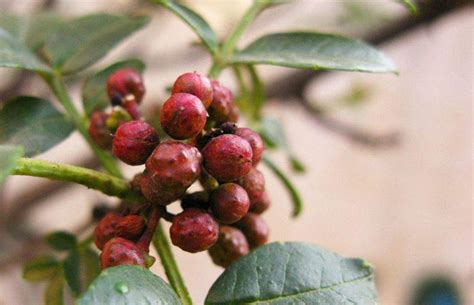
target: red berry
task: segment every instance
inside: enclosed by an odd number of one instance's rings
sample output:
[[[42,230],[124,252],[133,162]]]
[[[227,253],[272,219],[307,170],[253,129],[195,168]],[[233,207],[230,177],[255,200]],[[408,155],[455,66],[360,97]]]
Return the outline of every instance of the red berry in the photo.
[[[94,241],[98,249],[103,249],[105,243],[115,236],[117,223],[118,223],[122,217],[114,213],[109,213],[103,217],[99,222],[96,227],[94,231]]]
[[[143,232],[145,228],[145,220],[142,216],[136,215],[129,215],[122,217],[119,221],[116,226],[116,236],[119,237],[126,238],[124,239],[135,241],[139,239]]]
[[[185,93],[175,93],[164,103],[161,114],[160,119],[161,124],[166,133],[173,138],[181,140],[193,137],[199,134],[206,124],[207,113],[205,108],[200,99],[191,94]]]
[[[235,133],[237,135],[243,138],[249,142],[252,148],[253,156],[252,162],[254,166],[258,164],[258,163],[261,159],[264,149],[264,144],[259,134],[252,130],[248,128],[238,128]]]
[[[137,265],[145,267],[145,263],[144,252],[136,246],[136,244],[123,238],[117,237],[110,240],[106,243],[100,256],[101,268],[103,269],[114,266],[123,265]]]
[[[250,204],[249,198],[246,191],[240,186],[234,183],[227,183],[222,185],[214,191],[212,192],[210,197],[211,207],[213,214],[218,221],[225,224],[229,224],[234,223],[247,214]]]
[[[251,248],[252,249],[260,246],[264,244],[268,241],[269,229],[265,221],[258,215],[253,213],[249,213],[233,226],[236,227],[242,231],[247,239]]]
[[[200,174],[202,157],[197,148],[180,142],[168,141],[158,145],[146,162],[146,167],[148,179],[142,179],[141,184],[142,192],[147,199],[154,203],[162,205],[166,205],[174,201],[183,196],[187,188],[196,181]]]
[[[218,82],[214,80],[211,81],[213,92],[213,99],[208,111],[211,119],[215,121],[218,125],[228,120],[228,117],[232,107],[233,101],[233,96],[230,90],[222,85]]]
[[[122,161],[130,165],[139,165],[144,164],[147,159],[155,148],[159,143],[159,137],[157,132],[152,126],[141,120],[134,120],[120,125],[115,134],[112,149],[114,154]]]
[[[200,209],[195,209],[191,208],[185,210],[174,218],[173,222],[170,228],[170,236],[173,244],[181,248],[182,250],[193,253],[203,251],[208,249],[217,241],[219,228],[218,224],[211,215]]]
[[[204,161],[204,165],[209,174],[221,182],[231,182],[247,174],[252,167],[252,149],[249,143],[239,136],[229,134],[225,134],[212,139],[202,150]]]
[[[198,73],[194,72],[190,72],[182,75],[177,78],[173,86],[172,91],[173,94],[180,93],[188,93],[198,97],[202,102],[206,109],[208,108],[212,102],[213,96],[213,91],[210,80],[206,77]]]
[[[251,200],[250,211],[257,214],[261,214],[268,209],[271,203],[270,199],[266,191],[263,191],[261,194],[252,201]]]
[[[88,129],[89,134],[96,145],[102,148],[107,150],[112,148],[112,143],[113,139],[111,131],[107,127],[106,123],[108,116],[105,112],[96,111],[91,115],[89,128]]]
[[[139,72],[135,69],[125,67],[127,68],[122,68],[116,71],[109,76],[107,82],[107,92],[109,97],[114,105],[122,105],[125,100],[131,99],[127,96],[131,96],[137,103],[140,103],[142,99],[145,92],[144,84],[141,76]]]
[[[130,182],[130,186],[132,190],[136,192],[140,192],[141,190],[141,181],[145,174],[143,173],[137,173]]]
[[[239,109],[235,103],[231,103],[231,106],[230,111],[227,118],[227,121],[235,123],[237,123],[239,119],[240,114],[240,110]]]
[[[214,263],[225,268],[229,266],[233,262],[249,253],[249,246],[247,241],[243,233],[239,230],[235,228],[228,226],[221,226],[219,230],[219,234],[217,242],[211,247],[208,251]]]
[[[260,171],[255,168],[252,168],[247,175],[239,178],[236,182],[246,190],[248,194],[250,200],[251,206],[254,201],[258,199],[265,190],[265,180],[263,175]]]

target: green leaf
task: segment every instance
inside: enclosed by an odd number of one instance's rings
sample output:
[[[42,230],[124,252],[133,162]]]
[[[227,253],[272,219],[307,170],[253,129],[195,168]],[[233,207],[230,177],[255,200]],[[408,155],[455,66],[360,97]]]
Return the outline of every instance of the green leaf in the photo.
[[[28,281],[36,282],[45,280],[54,276],[60,269],[60,264],[55,258],[48,256],[41,256],[33,259],[26,263],[23,269],[23,278]]]
[[[92,283],[87,291],[77,302],[78,305],[94,305],[113,304],[136,305],[144,305],[148,304],[159,305],[168,305],[181,304],[172,288],[160,278],[152,273],[146,268],[135,266],[118,266],[103,270],[99,277]]]
[[[398,2],[404,5],[410,12],[413,16],[416,16],[418,14],[418,10],[416,4],[410,0],[395,0]]]
[[[4,29],[19,41],[26,45],[26,46],[35,51],[42,47],[47,37],[53,33],[63,25],[62,19],[57,15],[50,13],[42,13],[29,16],[22,16],[12,15],[4,12],[0,14],[0,27]]]
[[[195,32],[199,37],[203,43],[209,50],[213,54],[217,54],[218,45],[217,38],[214,32],[207,22],[199,15],[195,12],[188,8],[184,6],[179,4],[172,0],[155,0],[155,2],[163,6],[175,14],[190,26]]]
[[[46,288],[44,297],[45,305],[63,305],[64,303],[64,278],[62,274],[58,273],[59,274],[55,275]]]
[[[106,88],[106,84],[108,76],[117,70],[126,67],[130,67],[142,72],[144,71],[145,67],[144,63],[138,59],[131,59],[118,62],[106,68],[87,78],[83,86],[82,91],[82,98],[85,112],[89,117],[95,110],[101,110],[105,108],[110,104],[109,99],[107,95]]]
[[[75,248],[77,244],[77,240],[75,236],[67,232],[62,231],[58,231],[48,234],[45,238],[45,239],[48,245],[52,248],[59,251],[68,250]]]
[[[80,256],[79,250],[73,250],[66,258],[63,263],[64,275],[66,282],[71,290],[72,294],[77,297],[81,292]]]
[[[0,67],[14,68],[19,69],[23,69],[33,71],[40,73],[50,73],[51,69],[46,65],[42,63],[30,49],[24,44],[13,37],[5,30],[0,28]]]
[[[5,145],[0,145],[0,186],[4,182],[7,177],[12,173],[15,168],[17,160],[23,156],[24,152],[23,148],[21,146]]]
[[[68,137],[74,129],[73,124],[69,121],[47,101],[34,97],[20,96],[7,103],[5,107],[0,110],[0,144],[5,144],[20,145],[24,147],[26,156],[30,157],[48,150]]]
[[[300,32],[292,32],[290,33],[276,33],[264,36],[260,38],[243,50],[236,53],[231,61],[235,64],[264,64],[282,66],[304,69],[323,70],[336,70],[349,71],[372,72],[382,73],[389,72],[396,72],[396,68],[390,59],[374,48],[360,41],[334,35],[318,33]]]
[[[263,160],[264,164],[277,176],[283,184],[287,190],[291,198],[293,205],[293,211],[292,216],[295,217],[299,216],[301,214],[303,207],[303,203],[298,191],[291,181],[281,169],[273,162],[268,158],[264,155]]]
[[[93,64],[107,54],[107,52],[132,33],[146,25],[149,20],[147,17],[138,17],[134,18],[130,17],[106,14],[94,14],[75,19],[65,25],[47,40],[43,50],[45,56],[52,66],[59,70],[64,74],[71,74],[79,71]]]
[[[100,266],[99,255],[95,251],[90,248],[80,249],[80,259],[82,275],[81,277],[84,289],[85,289],[99,276],[100,272]]]
[[[239,260],[227,269],[223,273],[212,286],[205,300],[205,305],[248,304],[265,304],[272,305],[301,304],[324,305],[363,305],[376,304],[376,291],[374,281],[373,269],[365,260],[354,258],[345,258],[317,246],[304,243],[290,242],[286,243],[273,243],[259,248]]]

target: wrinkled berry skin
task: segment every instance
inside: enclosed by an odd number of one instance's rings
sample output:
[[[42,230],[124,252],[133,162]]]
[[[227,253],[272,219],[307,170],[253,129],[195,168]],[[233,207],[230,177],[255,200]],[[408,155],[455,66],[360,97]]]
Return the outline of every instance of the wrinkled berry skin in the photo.
[[[270,206],[271,202],[267,192],[263,191],[261,194],[252,201],[250,207],[250,211],[257,214],[261,214],[267,210]]]
[[[227,88],[223,86],[218,82],[212,79],[211,83],[213,91],[213,99],[208,111],[211,119],[215,121],[217,125],[218,125],[227,121],[231,110],[233,107],[233,96],[231,91]]]
[[[248,128],[238,128],[235,133],[237,135],[243,138],[248,141],[252,148],[253,156],[252,162],[254,166],[258,164],[260,162],[264,149],[264,144],[259,134],[252,130]]]
[[[172,137],[172,138],[181,140],[190,138],[195,136],[201,132],[206,124],[207,112],[200,99],[191,94],[185,93],[175,93],[164,103],[160,117],[161,124],[166,133]]]
[[[107,127],[106,123],[108,116],[105,112],[96,111],[91,115],[89,129],[88,127],[88,132],[95,144],[101,148],[108,150],[112,148],[112,143],[113,139],[111,131]]]
[[[114,266],[125,265],[137,265],[145,267],[144,251],[140,249],[132,242],[120,237],[117,237],[110,240],[106,243],[100,256],[101,268],[103,269]]]
[[[146,162],[147,179],[141,179],[141,187],[143,195],[152,202],[161,205],[166,205],[178,199],[183,196],[187,188],[196,181],[200,174],[201,168],[202,157],[197,148],[183,143],[172,141],[166,141],[157,146]]]
[[[202,150],[204,162],[204,166],[210,175],[217,179],[220,182],[231,182],[247,174],[252,167],[252,159],[253,155],[251,146],[245,139],[235,135],[225,134],[212,139]]]
[[[229,224],[235,223],[247,214],[250,204],[249,198],[244,188],[234,183],[227,183],[222,185],[211,193],[210,199],[211,205],[211,210],[214,216],[220,223]]]
[[[183,210],[191,208],[197,208],[207,210],[209,207],[209,195],[204,191],[198,191],[200,192],[189,193],[191,194],[186,194],[181,200],[181,206]]]
[[[251,206],[261,195],[265,189],[265,180],[263,175],[260,171],[255,168],[252,168],[247,175],[239,178],[236,182],[246,190],[250,200]]]
[[[135,69],[125,67],[127,68],[122,68],[116,71],[109,76],[107,82],[107,91],[108,95],[111,100],[113,105],[117,106],[122,104],[127,96],[132,95],[136,103],[140,103],[145,93],[145,89],[144,85],[143,80],[140,73]]]
[[[214,219],[212,216],[203,210],[199,209],[186,209],[175,217],[170,228],[170,236],[173,244],[188,252],[194,253],[206,250],[212,246],[217,241],[219,229],[218,223]]]
[[[106,242],[115,237],[121,237],[126,239],[135,241],[139,239],[145,228],[145,221],[143,217],[137,215],[133,215],[121,216],[111,212],[104,216],[97,225],[94,232],[94,241],[98,249],[103,249]]]
[[[268,240],[269,233],[269,229],[265,221],[258,215],[254,213],[249,213],[238,222],[233,225],[241,230],[244,234],[249,244],[251,249],[258,247],[265,244]]]
[[[247,241],[243,233],[239,230],[235,228],[228,226],[220,226],[218,239],[216,243],[208,250],[210,256],[212,260],[215,264],[225,268],[229,266],[233,262],[249,253],[249,246]]]
[[[103,217],[99,222],[95,228],[94,233],[94,241],[97,248],[102,250],[106,242],[115,237],[116,230],[115,229],[117,224],[122,217],[114,213],[109,213]]]
[[[147,159],[155,148],[159,143],[159,137],[157,132],[152,126],[141,120],[134,120],[120,125],[116,132],[114,137],[112,151],[122,161],[130,165],[139,165],[144,164]]]
[[[213,91],[212,86],[210,80],[206,77],[198,73],[194,72],[190,72],[182,75],[177,78],[172,88],[172,94],[181,93],[188,93],[193,95],[199,98],[205,107],[206,109],[211,105],[213,98]]]

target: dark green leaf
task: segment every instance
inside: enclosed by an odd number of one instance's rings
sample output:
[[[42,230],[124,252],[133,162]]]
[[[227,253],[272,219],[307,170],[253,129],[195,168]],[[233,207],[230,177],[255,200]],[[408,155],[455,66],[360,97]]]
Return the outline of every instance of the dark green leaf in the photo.
[[[319,70],[335,70],[369,72],[385,73],[386,72],[396,72],[396,69],[391,60],[382,53],[374,48],[360,41],[334,35],[317,33],[301,32],[293,32],[291,33],[277,33],[264,36],[260,38],[243,50],[235,54],[231,62],[239,64],[243,63],[248,64],[263,64],[292,67],[295,68]]]
[[[31,49],[36,51],[43,45],[47,37],[52,34],[56,30],[60,28],[63,23],[60,17],[54,14],[48,13],[43,13],[30,16],[21,16],[11,15],[7,13],[0,13],[0,27],[4,28],[8,32],[19,41],[26,45]]]
[[[208,293],[205,304],[209,305],[244,304],[265,304],[272,305],[301,304],[324,305],[363,305],[376,304],[376,292],[372,267],[366,262],[361,259],[351,258],[345,258],[322,248],[310,244],[290,242],[291,243],[273,243],[259,248],[230,266],[215,282]]]
[[[46,65],[41,62],[31,50],[29,50],[27,46],[13,37],[5,30],[0,28],[0,67],[3,67],[29,70],[41,73],[50,73],[51,69]]]
[[[45,239],[49,246],[54,249],[60,251],[73,249],[77,244],[77,240],[75,236],[67,232],[62,231],[59,231],[48,234],[45,238]]]
[[[145,25],[149,19],[145,17],[134,18],[130,17],[106,14],[94,14],[75,19],[65,25],[47,40],[43,50],[44,55],[53,66],[62,71],[63,74],[71,74],[79,71],[93,64],[107,54],[107,52],[128,36]]]
[[[290,180],[282,170],[274,163],[268,158],[264,155],[263,160],[264,164],[277,176],[283,184],[287,190],[290,195],[293,205],[293,217],[299,216],[302,211],[303,207],[303,203],[298,191],[297,190]]]
[[[144,71],[145,67],[144,63],[138,59],[131,59],[123,61],[114,64],[106,68],[87,78],[82,89],[82,98],[85,112],[89,117],[95,110],[101,110],[105,108],[110,104],[109,99],[107,95],[106,88],[106,83],[108,76],[117,70],[124,67],[130,67],[142,72]]]
[[[66,258],[63,263],[64,273],[64,277],[73,295],[77,297],[81,292],[80,256],[79,250],[73,250]]]
[[[85,248],[80,250],[81,270],[82,273],[81,278],[83,285],[81,286],[85,289],[99,276],[100,272],[100,263],[98,254],[93,250],[89,248]]]
[[[395,0],[398,2],[402,4],[409,10],[412,15],[416,16],[418,13],[417,7],[415,3],[410,0]]]
[[[63,273],[57,273],[59,274],[55,275],[48,285],[46,289],[44,297],[45,303],[45,305],[63,305],[64,303],[64,278],[62,274]]]
[[[112,304],[135,305],[146,305],[150,304],[157,305],[166,305],[181,304],[175,293],[168,284],[145,268],[136,266],[120,266],[113,267],[103,270],[99,277],[92,283],[87,291],[78,301],[77,305],[97,305]]]
[[[23,278],[28,281],[36,282],[44,280],[50,278],[55,275],[58,271],[60,266],[59,262],[55,258],[48,256],[41,256],[33,259],[26,263],[23,269]]]
[[[199,15],[195,12],[188,8],[184,6],[179,4],[172,0],[153,0],[157,3],[163,6],[175,14],[188,24],[196,33],[199,37],[203,43],[209,50],[213,54],[217,53],[218,44],[216,36],[214,32],[207,22]]]
[[[17,160],[23,156],[24,152],[23,148],[21,146],[5,145],[0,145],[0,186],[4,182],[7,177],[11,174],[15,167]]]
[[[25,150],[25,155],[30,157],[43,152],[49,149],[67,138],[74,129],[73,125],[59,112],[48,102],[39,98],[23,96],[16,98],[8,103],[4,108],[0,110],[0,144],[10,144],[23,146]]]

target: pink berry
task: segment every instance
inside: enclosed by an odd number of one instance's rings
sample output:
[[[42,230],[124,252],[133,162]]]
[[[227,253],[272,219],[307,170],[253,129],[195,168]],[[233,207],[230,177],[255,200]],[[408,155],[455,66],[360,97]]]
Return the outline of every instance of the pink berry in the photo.
[[[248,141],[252,148],[253,153],[253,157],[252,162],[254,166],[258,164],[261,159],[264,149],[264,144],[259,134],[252,130],[248,128],[238,128],[235,133],[237,135],[243,138]]]
[[[228,134],[224,134],[209,141],[202,151],[204,160],[204,165],[209,174],[215,178],[220,182],[231,182],[247,174],[252,167],[252,149],[249,143],[239,136]]]
[[[137,265],[145,267],[144,252],[136,246],[136,244],[123,238],[117,237],[110,240],[106,243],[100,256],[101,268],[103,269],[114,266],[125,265]]]
[[[161,124],[166,133],[173,138],[181,140],[193,137],[199,134],[206,124],[207,114],[206,110],[200,99],[191,94],[185,93],[175,93],[164,103],[161,114],[160,119]]]
[[[205,210],[191,208],[185,210],[174,218],[173,222],[170,228],[170,236],[173,244],[181,248],[182,250],[193,253],[203,251],[208,249],[217,241],[219,228],[218,224],[211,215],[204,211]]]
[[[210,199],[211,205],[211,210],[216,219],[220,222],[226,224],[231,224],[236,222],[246,215],[249,209],[250,203],[247,193],[242,187],[234,183],[227,183],[222,185],[211,193]]]
[[[155,148],[159,143],[159,137],[156,131],[152,126],[141,120],[134,120],[120,125],[116,132],[114,137],[112,151],[122,161],[130,165],[139,165],[144,164],[147,159]]]
[[[213,91],[210,80],[206,77],[198,73],[194,72],[191,72],[180,75],[176,80],[173,86],[172,91],[173,94],[180,93],[188,93],[193,95],[199,98],[205,107],[208,108],[212,102],[213,96]]]
[[[252,168],[247,175],[239,178],[236,182],[245,189],[249,197],[251,204],[259,198],[265,189],[265,180],[263,175],[260,171],[255,168]]]
[[[227,226],[221,226],[219,230],[219,234],[217,242],[208,250],[210,256],[215,264],[225,268],[229,266],[233,262],[237,260],[241,257],[247,255],[249,252],[249,245],[244,234],[240,230],[233,227]]]
[[[145,89],[143,81],[140,73],[136,70],[132,68],[125,67],[118,70],[113,73],[108,77],[107,84],[107,91],[108,95],[111,100],[113,105],[121,105],[130,96],[138,103],[140,103],[145,93]]]
[[[214,80],[211,81],[213,92],[213,99],[208,111],[211,119],[215,121],[217,125],[218,125],[227,121],[231,110],[233,106],[233,96],[230,90],[222,85],[218,82]]]

